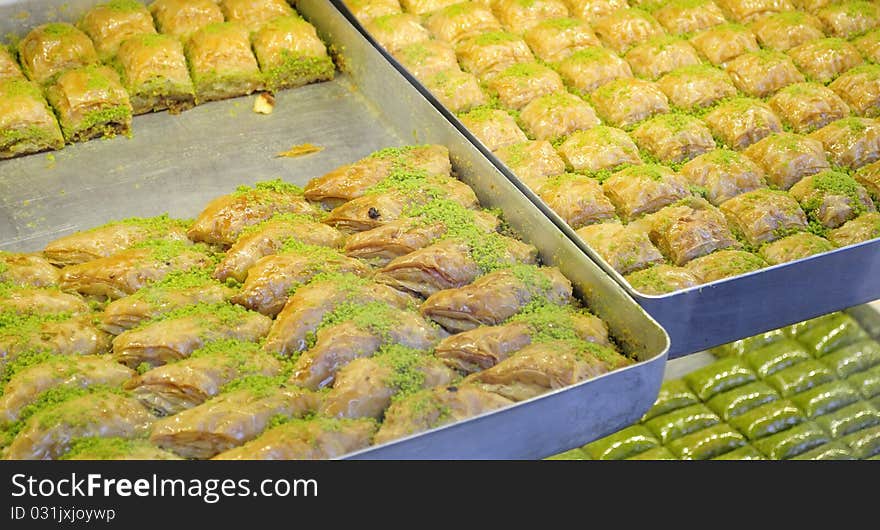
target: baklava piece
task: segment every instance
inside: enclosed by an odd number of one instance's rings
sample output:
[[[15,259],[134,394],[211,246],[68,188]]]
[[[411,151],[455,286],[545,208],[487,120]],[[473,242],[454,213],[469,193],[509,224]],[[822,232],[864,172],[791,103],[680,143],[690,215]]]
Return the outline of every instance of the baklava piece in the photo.
[[[751,29],[757,37],[759,43],[766,48],[778,51],[786,51],[802,44],[823,38],[822,23],[815,17],[803,12],[792,11],[775,14],[760,18],[751,24]]]
[[[67,23],[50,23],[39,26],[28,33],[18,44],[19,59],[24,73],[29,79],[43,85],[50,83],[61,73],[66,70],[85,66],[97,63],[99,59],[92,42],[87,35],[80,30]]]
[[[707,283],[748,273],[767,267],[768,265],[761,257],[744,251],[734,250],[721,250],[714,253],[693,260],[686,265],[687,270],[692,274],[702,283]]]
[[[454,44],[466,38],[487,32],[500,31],[502,27],[489,8],[474,2],[463,2],[440,9],[428,16],[425,21],[425,26],[435,38],[449,43]]]
[[[722,24],[699,33],[690,39],[691,44],[710,62],[717,66],[721,65],[745,53],[759,50],[759,46],[753,33],[747,28],[741,25],[733,24]]]
[[[775,265],[805,258],[817,254],[833,250],[834,246],[827,240],[821,237],[808,232],[800,232],[795,234],[779,239],[762,247],[759,253],[770,265]]]
[[[606,170],[612,170],[624,165],[637,165],[642,163],[637,147],[630,137],[622,130],[605,126],[597,126],[590,129],[576,132],[567,138],[558,148],[560,154],[564,159],[567,166],[576,171],[591,173]]]
[[[0,79],[0,159],[8,158],[53,149],[63,148],[64,140],[53,112],[46,102],[40,89],[37,85],[23,78]]]
[[[812,138],[821,142],[829,159],[833,165],[856,169],[880,159],[880,127],[875,120],[866,118],[854,118],[839,119],[808,135]]]
[[[835,93],[859,116],[873,118],[880,115],[880,65],[865,65],[846,72],[831,83],[828,87]],[[845,113],[840,118],[846,117]]]
[[[564,91],[563,81],[557,73],[551,69],[536,62],[515,64],[500,72],[487,82],[487,87],[492,95],[496,96],[503,107],[518,110],[536,98]]]
[[[805,11],[809,13],[814,14],[819,10],[832,2],[832,0],[791,0],[792,4],[799,10]]]
[[[401,5],[407,12],[416,14],[421,16],[449,6],[461,2],[461,0],[399,0]]]
[[[773,111],[781,118],[784,123],[797,133],[808,133],[849,115],[849,107],[834,91],[820,84],[814,83],[798,83],[789,86],[776,93],[768,102]]]
[[[454,49],[448,43],[433,39],[407,46],[394,53],[394,57],[416,78],[423,81],[443,71],[459,69]]]
[[[861,216],[847,222],[839,228],[832,230],[828,233],[828,239],[838,247],[842,247],[852,245],[880,237],[880,214],[872,212],[861,215]]]
[[[589,225],[577,230],[577,234],[595,251],[618,272],[622,274],[628,274],[648,267],[663,262],[663,257],[659,250],[654,246],[646,233],[634,227],[625,226],[616,221],[598,224]]]
[[[25,287],[47,287],[57,285],[60,277],[60,270],[54,266],[45,258],[37,254],[11,253],[0,250],[0,283],[10,283],[16,286]]]
[[[161,33],[171,35],[180,39],[185,42],[197,31],[211,24],[224,22],[223,13],[215,0],[157,0],[150,5],[150,10],[155,20],[156,25]]]
[[[753,97],[766,97],[791,84],[805,81],[804,77],[795,66],[790,58],[780,52],[768,51],[758,51],[743,54],[729,62],[726,69],[737,88],[746,94]]]
[[[656,116],[646,121],[640,125],[632,132],[632,136],[639,147],[664,163],[678,163],[685,162],[715,148],[715,143],[711,133],[701,120],[684,114],[675,113]]]
[[[600,116],[604,121],[617,127],[627,128],[656,114],[669,112],[668,100],[656,83],[634,78],[624,78],[605,84],[594,92],[591,96],[591,101]]]
[[[287,17],[297,14],[285,0],[219,0],[219,4],[227,22],[238,22],[252,32],[259,30],[265,23],[277,17]]]
[[[606,195],[614,205],[620,217],[626,221],[631,221],[642,215],[655,212],[668,205],[690,196],[690,191],[686,180],[668,168],[659,165],[649,164],[629,167],[616,172],[603,182],[603,189]]]
[[[566,164],[548,141],[529,141],[505,147],[495,152],[496,156],[510,168],[512,172],[534,190],[547,177],[564,173]]]
[[[169,35],[143,34],[128,38],[120,45],[116,57],[123,85],[129,93],[134,115],[167,109],[175,113],[191,108],[195,103],[195,93],[193,84],[190,78],[182,45],[179,40]]]
[[[870,32],[851,41],[852,43],[867,61],[874,63],[880,62],[880,30],[875,30]]]
[[[677,267],[661,263],[646,269],[629,274],[625,278],[633,289],[647,295],[660,295],[692,287],[699,284],[699,280],[684,267]]]
[[[342,0],[345,5],[358,21],[364,23],[376,17],[402,13],[402,8],[398,0]]]
[[[880,10],[872,2],[858,0],[838,4],[834,3],[828,5],[815,13],[824,25],[827,34],[836,37],[849,38],[876,28],[880,22]]]
[[[767,105],[760,100],[748,98],[737,98],[721,104],[705,116],[704,120],[717,138],[733,149],[741,150],[771,134],[782,131],[782,125],[779,119]]]
[[[135,0],[112,0],[108,3],[98,5],[88,11],[79,22],[79,28],[91,38],[100,59],[106,62],[115,56],[120,45],[123,41],[135,35],[156,33],[152,17],[146,7]]]
[[[787,190],[804,177],[815,174],[830,168],[820,143],[807,137],[791,133],[784,132],[769,136],[751,145],[743,153],[764,169],[766,181],[772,186],[779,189]]]
[[[549,178],[535,191],[544,202],[573,228],[577,229],[583,226],[609,220],[615,217],[615,210],[613,205],[605,195],[599,182],[593,178],[577,174],[568,173]]]
[[[693,33],[711,28],[726,22],[723,13],[716,3],[711,0],[673,0],[664,4],[652,14],[669,33],[676,35]]]
[[[663,208],[657,212],[647,216],[638,224],[648,227],[648,234],[651,240],[672,264],[681,266],[694,259],[721,249],[739,246],[728,227],[724,215],[704,199],[692,197]]]
[[[532,0],[525,2],[518,0],[493,0],[491,3],[495,14],[507,30],[514,33],[522,34],[544,20],[560,18],[568,16],[568,11],[562,0]]]
[[[856,48],[846,41],[839,38],[825,38],[803,44],[789,50],[788,53],[797,67],[810,79],[822,83],[828,83],[842,73],[861,64],[863,60]]]
[[[523,39],[517,35],[499,31],[485,33],[465,39],[458,43],[456,47],[456,54],[463,69],[482,79],[487,79],[509,67],[518,63],[534,61],[534,57]]]
[[[866,188],[875,201],[880,201],[880,161],[864,166],[856,172],[855,172],[853,176],[857,182]]]
[[[469,131],[491,151],[495,151],[503,147],[524,142],[528,140],[524,132],[518,127],[516,122],[510,114],[501,110],[484,108],[485,109],[477,109],[458,117]]]
[[[600,124],[600,120],[591,106],[578,96],[563,91],[558,93],[544,96],[535,99],[522,108],[519,118],[526,132],[535,139],[552,141],[579,131],[589,129]]]
[[[263,87],[263,80],[256,59],[251,50],[248,30],[239,24],[226,22],[209,25],[193,34],[186,46],[186,55],[189,63],[198,103],[229,98],[249,94]]]
[[[806,213],[826,227],[832,229],[837,227],[865,212],[872,212],[876,210],[867,190],[851,177],[845,173],[833,171],[826,171],[818,174],[806,177],[792,187],[790,193],[799,202]]]
[[[661,37],[636,46],[630,49],[625,58],[630,65],[634,74],[640,77],[655,80],[663,75],[679,68],[702,64],[699,56],[693,46],[686,41],[675,37]]]
[[[251,36],[253,49],[264,77],[267,88],[274,90],[301,86],[306,84],[333,79],[335,67],[324,44],[317,35],[315,28],[309,23],[296,15],[275,18],[267,22]]]
[[[364,23],[364,27],[375,40],[383,47],[390,52],[394,52],[402,48],[415,43],[425,41],[431,37],[428,30],[420,24],[418,17],[409,13],[380,16]]]
[[[584,20],[590,24],[594,23],[603,17],[610,14],[615,11],[629,6],[626,0],[564,0],[572,16]]]
[[[122,86],[115,70],[105,66],[93,65],[67,71],[59,76],[56,82],[47,89],[47,98],[57,114],[65,140],[69,143],[85,141],[97,137],[111,137],[118,134],[129,135],[131,130],[132,108],[128,94]]]
[[[784,192],[765,189],[761,189],[742,194],[723,203],[720,208],[727,218],[730,227],[734,234],[741,236],[748,244],[756,247],[764,243],[776,240],[794,231],[806,230],[807,226],[807,219],[796,200]]]
[[[663,27],[648,13],[639,9],[620,9],[605,16],[593,23],[593,29],[603,44],[618,53],[623,53],[633,46],[664,35]]]
[[[584,95],[591,93],[601,86],[617,79],[628,78],[632,77],[632,72],[628,63],[607,49],[598,46],[583,49],[574,53],[560,62],[557,69],[565,82],[572,90]]]
[[[718,4],[722,9],[729,19],[739,23],[745,23],[750,22],[762,16],[777,13],[794,10],[794,6],[787,0],[718,0]]]
[[[16,60],[11,50],[5,46],[0,45],[0,81],[12,78],[24,78],[24,76],[20,69]]]
[[[433,75],[424,80],[425,87],[447,108],[454,113],[466,112],[474,108],[488,103],[488,98],[481,88],[478,81],[474,75],[457,69],[450,69]]]
[[[710,203],[717,206],[734,197],[758,189],[766,187],[763,170],[748,158],[738,152],[725,149],[717,149],[699,156],[685,164],[680,170],[680,174],[686,178],[692,186],[697,187]]]
[[[593,46],[600,45],[599,41],[587,23],[582,20],[571,18],[560,18],[542,21],[527,31],[524,35],[524,40],[539,59],[551,63],[559,62],[579,50]]]
[[[674,70],[659,79],[658,85],[673,106],[688,110],[704,108],[712,105],[721,100],[735,96],[737,91],[730,78],[724,71],[714,67],[700,64],[700,65],[688,66]]]

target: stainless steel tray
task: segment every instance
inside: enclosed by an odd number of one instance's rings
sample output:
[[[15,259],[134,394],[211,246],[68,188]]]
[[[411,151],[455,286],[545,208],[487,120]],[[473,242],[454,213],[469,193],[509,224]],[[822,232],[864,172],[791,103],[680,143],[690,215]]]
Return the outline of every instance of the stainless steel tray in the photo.
[[[241,184],[279,177],[298,184],[382,147],[412,143],[438,143],[448,146],[458,175],[473,188],[484,205],[502,208],[509,223],[526,240],[536,245],[546,263],[559,265],[594,312],[608,323],[613,335],[642,362],[604,376],[479,417],[352,454],[350,458],[540,458],[609,434],[638,419],[652,405],[661,383],[669,342],[665,331],[592,262],[463,136],[326,0],[297,0],[297,9],[339,53],[346,70],[334,81],[279,93],[274,113],[266,117],[251,112],[252,97],[209,103],[176,116],[160,114],[135,117],[133,139],[117,138],[70,146],[50,157],[37,155],[0,162],[0,248],[8,250],[37,250],[54,237],[122,217],[155,215],[165,211],[174,216],[193,216],[211,199]],[[0,34],[22,34],[38,23],[57,18],[71,20],[96,2],[89,0],[67,2],[63,13],[52,8],[57,0],[0,0]],[[274,154],[306,141],[325,147],[323,151],[300,159],[274,158]]]
[[[880,240],[874,240],[797,261],[659,296],[642,294],[631,287],[628,282],[578,236],[573,229],[520,180],[417,80],[395,59],[375,42],[339,0],[331,0],[389,61],[486,157],[586,254],[595,262],[667,330],[671,339],[669,357],[674,358],[824,314],[880,298]]]

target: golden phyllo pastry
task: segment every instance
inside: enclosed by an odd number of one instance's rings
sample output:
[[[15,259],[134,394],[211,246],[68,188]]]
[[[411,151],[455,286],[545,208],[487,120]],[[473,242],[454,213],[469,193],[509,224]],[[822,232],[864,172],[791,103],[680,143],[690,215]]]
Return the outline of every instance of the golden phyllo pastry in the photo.
[[[98,137],[110,137],[121,134],[129,135],[131,131],[132,109],[128,94],[123,87],[116,71],[106,66],[93,65],[66,71],[60,75],[55,82],[47,90],[47,98],[58,116],[65,139],[69,143],[78,142]]]
[[[96,6],[88,11],[79,22],[79,26],[93,41],[98,55],[103,61],[107,61],[115,56],[121,43],[125,40],[136,35],[145,34],[156,34],[151,15],[145,6],[135,0],[111,0],[110,2]]]
[[[38,85],[21,77],[15,78],[0,79],[0,159],[64,147],[64,140],[60,128]]]
[[[297,15],[273,18],[251,35],[253,48],[265,79],[266,86],[272,90],[295,87],[310,83],[332,79],[334,75],[335,67],[323,42],[318,38],[315,28]]]
[[[199,103],[249,94],[264,87],[264,83],[257,61],[251,50],[248,29],[236,23],[227,22],[208,25],[194,33],[186,45],[186,54],[195,88],[197,101]]]
[[[116,60],[120,70],[123,84],[129,93],[134,114],[165,110],[175,113],[192,108],[195,104],[195,91],[187,66],[183,46],[180,41],[168,35],[142,34],[127,39],[120,45],[116,56]]]
[[[37,27],[30,31],[18,44],[19,59],[21,63],[23,71],[28,78],[40,84],[51,83],[60,74],[69,69],[90,65],[98,62],[98,56],[93,44],[86,34],[69,24],[65,23],[49,23]]]
[[[155,0],[150,6],[150,10],[155,20],[156,26],[160,32],[179,38],[182,42],[186,42],[192,34],[210,24],[219,23],[224,21],[223,15],[216,1],[210,0]]]

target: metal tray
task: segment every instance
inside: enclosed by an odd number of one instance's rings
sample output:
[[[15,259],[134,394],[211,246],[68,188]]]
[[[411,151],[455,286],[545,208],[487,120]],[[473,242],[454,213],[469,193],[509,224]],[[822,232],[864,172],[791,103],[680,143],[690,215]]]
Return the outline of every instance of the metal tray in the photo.
[[[659,296],[642,294],[631,287],[627,281],[577,235],[574,230],[517,177],[417,80],[403,66],[372,39],[340,0],[330,0],[416,88],[524,194],[586,254],[594,261],[667,330],[671,339],[669,357],[674,358],[831,312],[880,298],[880,240],[874,240],[785,264]]]
[[[407,458],[540,458],[609,434],[638,419],[653,403],[661,383],[669,342],[665,331],[588,258],[456,129],[326,0],[295,1],[298,10],[336,50],[345,69],[334,81],[278,93],[276,109],[269,117],[251,112],[252,97],[209,103],[176,116],[157,114],[134,118],[134,137],[95,141],[67,147],[49,157],[41,154],[0,162],[0,249],[36,250],[60,235],[123,217],[156,215],[193,216],[212,198],[228,192],[237,185],[278,177],[298,184],[385,146],[434,142],[448,146],[459,177],[473,187],[484,206],[502,208],[506,219],[523,238],[538,247],[545,262],[559,266],[594,312],[605,320],[626,351],[635,355],[641,362],[598,378],[462,422],[355,453],[350,458],[402,459]],[[53,0],[0,0],[0,34],[21,34],[41,22],[58,18],[72,20],[96,2],[92,0],[69,1],[63,14],[55,11]],[[274,158],[274,154],[306,141],[325,147],[323,151],[300,159]]]

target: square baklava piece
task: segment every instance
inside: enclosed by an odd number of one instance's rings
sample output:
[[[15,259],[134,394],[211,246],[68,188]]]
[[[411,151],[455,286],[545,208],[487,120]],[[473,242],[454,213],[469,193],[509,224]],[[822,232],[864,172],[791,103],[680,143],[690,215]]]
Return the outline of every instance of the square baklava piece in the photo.
[[[610,51],[602,47],[590,47],[577,51],[560,62],[557,69],[565,82],[571,89],[582,95],[586,95],[591,93],[601,86],[617,79],[632,78],[632,71],[628,63]]]
[[[880,115],[880,65],[865,65],[850,70],[839,77],[830,84],[829,88],[835,93],[859,116],[873,118]]]
[[[644,122],[633,131],[632,135],[638,146],[655,158],[665,163],[678,163],[685,162],[715,148],[715,143],[711,133],[702,121],[689,115],[678,113],[656,116]]]
[[[745,26],[734,24],[722,24],[699,33],[693,36],[690,41],[703,57],[716,66],[723,65],[729,61],[745,53],[759,50],[759,46],[753,33]]]
[[[517,0],[493,0],[491,4],[494,12],[507,31],[520,34],[524,33],[542,21],[560,18],[568,16],[568,10],[562,0],[531,0],[527,1]]]
[[[123,85],[129,93],[134,115],[167,109],[175,113],[191,108],[195,103],[195,90],[188,71],[182,44],[179,40],[169,35],[153,34],[142,34],[127,39],[119,47],[116,58]]]
[[[447,108],[454,113],[465,112],[488,103],[488,98],[481,88],[477,78],[472,74],[455,68],[437,73],[422,81],[426,88]]]
[[[761,247],[759,253],[770,265],[774,265],[802,259],[817,254],[833,250],[834,246],[827,239],[808,232],[798,232],[765,245]]]
[[[873,63],[877,63],[880,62],[880,30],[873,30],[862,36],[851,41],[852,43],[865,59]]]
[[[857,49],[851,44],[841,38],[825,38],[802,44],[789,50],[788,54],[799,69],[810,79],[822,83],[828,83],[844,72],[861,64],[863,60]]]
[[[225,22],[206,26],[192,35],[185,48],[198,102],[214,101],[248,94],[263,88],[263,77],[251,48],[248,29],[236,23]]]
[[[731,20],[740,23],[747,23],[767,15],[788,11],[792,11],[794,7],[789,0],[717,0],[719,5],[727,17]]]
[[[48,150],[62,148],[65,143],[55,117],[45,100],[39,86],[21,77],[15,78],[0,79],[0,158],[8,158]]]
[[[689,196],[690,192],[687,181],[670,169],[663,166],[652,164],[646,164],[629,167],[614,173],[603,182],[603,190],[614,205],[621,218],[627,221],[631,221],[642,215],[655,212],[666,206]]]
[[[671,34],[678,35],[695,33],[726,22],[724,15],[716,3],[711,0],[674,0],[664,3],[652,13],[656,20]]]
[[[544,180],[548,177],[565,173],[565,163],[549,142],[545,141],[528,141],[504,147],[495,152],[496,156],[509,167],[511,171],[533,189],[537,189]]]
[[[157,27],[161,33],[174,36],[185,42],[195,32],[211,24],[223,22],[224,18],[221,9],[215,1],[211,0],[157,0],[150,5],[150,10],[154,18]]]
[[[686,269],[702,283],[707,283],[748,273],[767,267],[769,265],[760,257],[746,251],[725,249],[693,260],[686,265]]]
[[[601,184],[596,179],[578,174],[566,173],[548,178],[535,190],[539,197],[570,226],[575,229],[591,224],[613,219],[616,213],[613,205],[603,192]]]
[[[153,18],[145,6],[135,0],[112,0],[108,3],[98,5],[87,11],[80,21],[79,26],[92,40],[99,57],[103,61],[108,61],[114,57],[121,43],[128,38],[140,34],[155,34],[156,30],[153,24]]]
[[[24,75],[21,71],[13,54],[6,46],[0,44],[0,80],[15,78],[24,79]]]
[[[49,23],[37,27],[30,31],[18,44],[19,59],[24,73],[29,79],[43,85],[50,83],[62,72],[68,69],[90,65],[99,62],[98,57],[92,42],[84,32],[67,23]]]
[[[219,0],[219,4],[227,22],[237,22],[252,32],[259,30],[265,23],[277,17],[284,17],[295,15],[295,12],[285,0]]]
[[[626,0],[565,0],[571,16],[587,21],[589,24],[593,24],[601,18],[617,10],[630,7]]]
[[[449,6],[432,13],[425,20],[425,26],[435,38],[454,44],[466,38],[483,33],[503,30],[501,24],[493,14],[489,7],[473,2],[464,2]]]
[[[767,187],[762,169],[747,157],[735,151],[724,149],[717,149],[701,155],[686,163],[680,170],[680,174],[686,178],[691,185],[697,187],[710,203],[717,206],[734,197],[754,190]]]
[[[847,117],[850,111],[846,103],[832,90],[820,84],[814,83],[798,83],[789,86],[776,93],[768,102],[771,108],[784,123],[797,133],[807,133],[824,126],[831,122]]]
[[[637,147],[630,137],[623,131],[616,128],[600,125],[587,130],[575,132],[559,145],[558,150],[568,167],[575,171],[590,173],[618,168],[627,165],[636,165],[642,163]]]
[[[870,1],[857,0],[843,3],[831,3],[814,13],[822,22],[828,35],[843,38],[849,38],[877,28],[880,23],[880,9]]]
[[[667,36],[654,39],[635,46],[626,53],[625,57],[635,75],[646,79],[655,80],[663,75],[679,68],[701,64],[700,58],[693,46],[686,41],[676,37]]]
[[[807,13],[796,11],[790,11],[762,17],[753,22],[750,26],[762,47],[778,51],[786,51],[802,44],[823,38],[822,23],[815,17]]]
[[[707,65],[700,64],[676,69],[660,78],[657,83],[659,87],[667,97],[671,105],[686,110],[694,110],[708,107],[722,100],[735,96],[737,92],[736,88],[727,73],[717,68]]]
[[[681,266],[694,259],[724,248],[737,247],[738,243],[728,228],[725,216],[716,208],[702,198],[690,197],[665,207],[639,221],[640,225],[647,227],[649,237],[656,246],[672,264]]]
[[[803,178],[830,168],[821,143],[808,137],[792,133],[783,132],[771,135],[749,146],[743,153],[764,170],[766,181],[775,188],[786,190]]]
[[[747,244],[757,247],[764,243],[776,240],[795,231],[807,230],[807,218],[797,201],[785,192],[767,189],[759,189],[736,196],[720,205],[720,209],[725,215],[733,233],[739,235]]]
[[[352,14],[362,23],[377,17],[387,15],[402,13],[402,8],[398,0],[343,0],[343,2]]]
[[[800,204],[809,217],[813,218],[827,228],[836,228],[863,213],[877,211],[866,189],[854,179],[845,173],[836,171],[825,171],[820,173],[806,177],[792,187],[790,193]]]
[[[841,247],[856,244],[880,237],[880,213],[869,212],[847,222],[839,228],[832,230],[828,233],[828,239],[836,246]]]
[[[623,78],[606,84],[594,91],[590,98],[591,102],[601,118],[606,122],[617,127],[626,128],[631,126],[656,114],[669,112],[668,100],[656,83],[635,78]]]
[[[527,133],[535,139],[551,141],[571,134],[577,131],[589,129],[600,124],[600,120],[591,106],[578,96],[562,91],[557,93],[536,98],[521,109],[519,119]]]
[[[601,44],[587,23],[582,20],[571,18],[558,18],[543,21],[528,30],[524,35],[524,40],[539,59],[549,63],[557,63],[579,50]]]
[[[864,166],[854,173],[853,176],[858,183],[865,187],[875,201],[880,201],[880,161]]]
[[[840,120],[831,123],[809,135],[809,137],[821,142],[830,162],[834,165],[852,169],[856,169],[880,159],[880,127],[874,119],[853,117]]]
[[[479,108],[459,116],[459,118],[469,131],[491,151],[495,151],[503,147],[524,142],[528,140],[527,136],[518,126],[515,119],[508,113],[499,109]]]
[[[766,97],[791,84],[805,81],[804,77],[796,67],[790,58],[782,52],[766,51],[749,52],[741,55],[729,62],[726,69],[737,88],[746,94],[753,97]]]
[[[771,134],[782,131],[782,125],[779,119],[767,105],[760,100],[748,98],[736,98],[722,103],[710,112],[704,116],[704,120],[712,131],[714,136],[733,149],[741,150]]]
[[[438,10],[460,2],[462,0],[400,0],[400,3],[407,12],[413,13],[421,16]]]
[[[630,274],[624,277],[634,289],[644,294],[651,295],[660,295],[692,287],[699,285],[699,280],[684,267],[677,267],[661,263]]]
[[[110,137],[121,134],[129,136],[131,127],[132,109],[128,94],[122,85],[116,71],[106,66],[92,65],[67,71],[60,75],[55,83],[47,89],[47,96],[58,117],[65,139],[68,143],[85,141],[97,137]]]
[[[482,79],[487,79],[515,64],[533,61],[534,57],[523,39],[519,36],[511,33],[497,31],[480,34],[460,41],[456,46],[456,53],[462,68]]]
[[[621,54],[625,53],[628,49],[638,44],[665,35],[662,27],[650,14],[640,9],[619,9],[599,19],[593,23],[593,28],[596,34],[605,46]]]
[[[267,87],[271,90],[278,90],[333,79],[335,70],[335,66],[327,51],[326,47],[311,24],[298,16],[294,15],[271,19],[251,36],[252,45]]]
[[[377,42],[388,51],[392,53],[406,46],[419,42],[425,41],[430,38],[430,32],[423,26],[415,15],[408,13],[401,13],[377,17],[364,23],[364,27]]]
[[[535,62],[517,63],[503,70],[486,83],[491,95],[496,96],[502,107],[518,110],[536,98],[564,91],[565,87],[559,75],[554,70]]]
[[[448,70],[458,70],[459,68],[454,49],[449,43],[432,39],[407,46],[395,52],[394,56],[413,76],[422,81],[438,73]]]
[[[653,244],[645,231],[633,226],[626,226],[618,222],[613,221],[585,226],[576,231],[583,240],[618,272],[622,274],[627,274],[664,262],[663,256]]]

